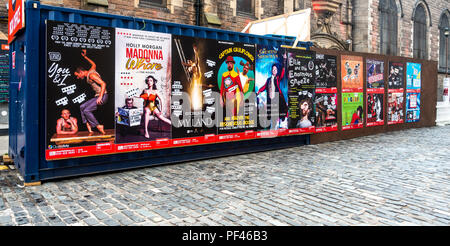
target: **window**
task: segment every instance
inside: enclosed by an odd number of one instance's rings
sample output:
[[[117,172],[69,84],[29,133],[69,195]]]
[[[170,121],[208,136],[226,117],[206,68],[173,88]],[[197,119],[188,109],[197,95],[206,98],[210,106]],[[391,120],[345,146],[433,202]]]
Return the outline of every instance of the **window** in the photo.
[[[237,12],[241,13],[250,14],[254,14],[254,0],[237,0]]]
[[[165,1],[167,0],[139,0],[140,5],[141,4],[148,5],[161,5],[165,4]]]
[[[439,68],[444,70],[445,71],[447,70],[446,65],[450,70],[450,50],[448,46],[450,46],[450,37],[445,37],[444,33],[447,27],[448,28],[450,32],[450,25],[448,16],[444,13],[441,18],[439,27],[440,31],[440,35],[439,62]]]
[[[304,9],[304,0],[294,0],[294,11],[296,11]]]
[[[397,48],[398,26],[398,15],[397,6],[394,0],[381,0],[379,5],[380,19],[379,21],[380,25],[380,53],[388,55],[397,55]]]
[[[416,58],[423,59],[427,59],[428,57],[427,46],[427,23],[426,18],[427,18],[424,6],[420,3],[416,8],[415,14],[414,17],[414,26],[413,53],[413,57]]]

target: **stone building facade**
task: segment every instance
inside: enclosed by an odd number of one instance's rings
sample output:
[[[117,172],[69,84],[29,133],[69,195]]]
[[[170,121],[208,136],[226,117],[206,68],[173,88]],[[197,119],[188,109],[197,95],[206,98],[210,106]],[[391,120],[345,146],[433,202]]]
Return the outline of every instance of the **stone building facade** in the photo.
[[[306,8],[316,9],[315,14],[311,16],[311,36],[316,45],[327,48],[337,48],[363,52],[389,54],[410,57],[415,57],[438,61],[439,71],[438,100],[442,100],[442,82],[450,62],[444,60],[450,56],[445,52],[445,43],[444,28],[450,26],[450,0],[41,0],[40,3],[58,6],[150,19],[193,25],[199,25],[235,31],[241,31],[251,21],[283,14]],[[0,31],[7,33],[6,0],[1,0],[0,9]],[[325,20],[316,12],[323,5],[335,6],[334,14]],[[330,33],[322,34],[324,22],[329,26]]]

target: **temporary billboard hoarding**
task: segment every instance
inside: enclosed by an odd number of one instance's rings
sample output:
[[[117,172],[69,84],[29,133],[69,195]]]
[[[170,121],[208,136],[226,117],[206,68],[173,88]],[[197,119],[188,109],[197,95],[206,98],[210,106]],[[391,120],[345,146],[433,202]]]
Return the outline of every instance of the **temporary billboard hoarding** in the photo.
[[[347,130],[359,128],[362,128],[364,124],[363,93],[363,57],[355,56],[341,55],[341,70],[342,92],[342,130]]]

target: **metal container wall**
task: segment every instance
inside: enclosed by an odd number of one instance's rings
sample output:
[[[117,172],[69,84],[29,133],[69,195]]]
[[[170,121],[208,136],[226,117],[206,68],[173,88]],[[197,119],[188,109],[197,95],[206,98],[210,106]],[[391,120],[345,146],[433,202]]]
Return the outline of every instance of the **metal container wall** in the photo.
[[[45,160],[45,107],[46,55],[45,44],[46,20],[141,30],[220,40],[271,45],[292,45],[294,39],[287,37],[282,38],[278,37],[260,36],[215,29],[164,22],[64,8],[42,5],[38,2],[32,1],[27,1],[25,10],[26,28],[18,33],[16,38],[10,46],[10,53],[15,52],[15,69],[10,68],[10,109],[9,154],[26,182],[32,182],[63,177],[134,168],[230,155],[268,150],[292,146],[297,146],[309,143],[309,135],[303,135],[222,143],[206,145],[183,147],[137,152],[51,161]],[[300,42],[297,46],[309,49],[311,43]]]

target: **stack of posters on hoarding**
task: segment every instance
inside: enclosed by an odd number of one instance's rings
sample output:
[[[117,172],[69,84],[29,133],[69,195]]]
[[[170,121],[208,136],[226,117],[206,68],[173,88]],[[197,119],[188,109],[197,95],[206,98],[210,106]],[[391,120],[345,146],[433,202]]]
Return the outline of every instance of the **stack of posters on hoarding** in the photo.
[[[406,111],[406,122],[418,122],[420,119],[420,107],[421,85],[421,64],[417,63],[407,63],[407,68],[406,72],[407,76],[406,100],[407,104]]]
[[[353,129],[362,128],[364,123],[363,96],[363,61],[362,57],[355,56],[351,56],[343,55],[341,58],[341,70],[342,92],[342,130],[346,130]]]
[[[388,80],[388,112],[387,116],[389,125],[396,124],[404,122],[404,64],[396,62],[389,62],[388,73],[389,71]]]
[[[229,141],[249,139],[254,138],[257,128],[257,118],[256,97],[254,92],[255,84],[255,53],[256,45],[233,42],[218,41],[217,46],[217,55],[216,59],[217,65],[216,69],[217,79],[217,86],[219,90],[218,119],[218,136],[217,141]]]
[[[288,113],[289,117],[288,126],[288,134],[298,134],[311,133],[315,132],[315,116],[314,109],[315,81],[315,59],[316,53],[312,51],[307,51],[299,49],[288,49],[288,59],[287,63],[288,73]]]
[[[337,57],[335,56],[320,54],[316,54],[315,65],[315,82],[316,86],[315,95],[315,103],[314,101],[316,123],[315,126],[315,132],[318,133],[324,132],[337,131],[338,126],[337,117],[337,109],[338,105],[337,100]]]
[[[287,132],[288,124],[288,99],[287,71],[286,67],[287,57],[287,52],[285,48],[275,46],[263,45],[258,45],[256,54],[255,85],[255,90],[258,115],[258,128],[257,137],[274,137],[279,135],[283,135]]]
[[[366,62],[366,86],[367,97],[366,104],[367,109],[366,126],[376,126],[384,124],[384,85],[384,62],[382,61],[367,59]]]
[[[217,128],[216,105],[218,102],[218,84],[216,78],[216,49],[217,41],[213,40],[178,36],[173,36],[172,47],[173,60],[172,63],[173,68],[172,73],[173,78],[172,87],[172,137],[174,146],[196,144],[210,143],[216,141]]]

